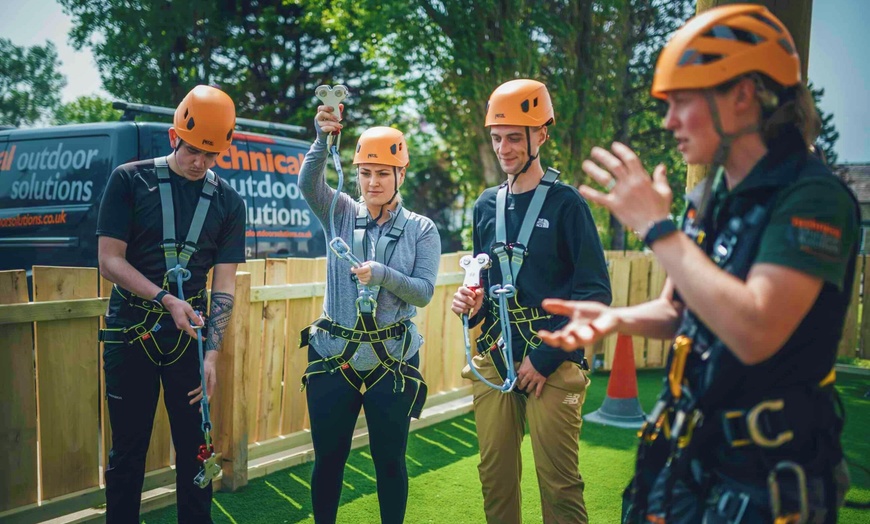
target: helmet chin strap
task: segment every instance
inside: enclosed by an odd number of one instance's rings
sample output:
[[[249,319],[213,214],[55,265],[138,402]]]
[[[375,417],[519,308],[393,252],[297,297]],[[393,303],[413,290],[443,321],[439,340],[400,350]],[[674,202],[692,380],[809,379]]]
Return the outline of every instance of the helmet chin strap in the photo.
[[[712,89],[705,89],[703,93],[709,107],[715,131],[720,138],[719,144],[714,154],[713,160],[711,164],[711,170],[714,175],[714,180],[718,176],[719,172],[724,170],[725,163],[729,155],[734,141],[741,136],[761,131],[760,130],[760,124],[756,123],[748,125],[737,131],[732,133],[726,133],[723,128],[721,123],[721,119]],[[713,181],[705,184],[698,215],[700,217],[704,217],[712,191]]]
[[[528,170],[532,163],[537,159],[539,155],[533,155],[531,151],[530,128],[526,125],[525,129],[527,141],[527,149],[529,157],[527,161],[523,167],[518,173],[514,174],[514,183],[517,178]],[[510,188],[513,184],[509,182],[509,186]]]

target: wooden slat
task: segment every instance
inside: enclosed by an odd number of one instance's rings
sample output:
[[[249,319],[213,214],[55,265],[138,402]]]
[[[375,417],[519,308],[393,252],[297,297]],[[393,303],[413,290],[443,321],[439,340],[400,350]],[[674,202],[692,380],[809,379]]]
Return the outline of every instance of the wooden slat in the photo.
[[[445,367],[443,303],[447,293],[446,286],[435,286],[433,297],[427,308],[427,331],[422,333],[430,343],[428,350],[421,354],[421,362],[425,360],[426,381],[431,391],[442,391],[445,386]]]
[[[611,274],[611,286],[613,298],[612,303],[612,307],[622,307],[628,304],[631,268],[631,260],[623,256],[621,257],[612,259],[610,266]],[[611,369],[617,337],[615,334],[604,338],[604,369]]]
[[[280,428],[284,352],[287,342],[285,337],[287,305],[286,298],[267,302],[264,309],[264,350],[261,361],[260,379],[262,386],[259,402],[258,423],[258,438],[262,440],[278,436]],[[287,279],[287,259],[268,259],[266,263],[266,285],[274,285],[285,284]]]
[[[664,366],[666,350],[664,349],[669,346],[667,341],[652,339],[647,339],[647,350],[646,367],[660,367]],[[661,264],[653,258],[651,258],[650,289],[649,296],[650,300],[657,298],[661,293],[667,276]]]
[[[97,486],[99,482],[98,468],[99,462],[99,360],[97,355],[99,322],[97,318],[77,319],[38,322],[35,326],[37,378],[40,426],[42,497],[48,499]],[[97,296],[97,270],[93,268],[63,268],[35,266],[33,270],[34,296],[36,301],[92,298]]]
[[[104,345],[101,341],[99,349],[99,355],[100,397],[100,426],[101,444],[100,455],[101,459],[100,463],[101,469],[100,473],[101,477],[100,483],[105,485],[105,471],[108,465],[108,456],[111,446],[111,432],[106,391],[106,385],[104,367]],[[107,298],[111,295],[113,283],[100,275],[99,282],[99,293],[100,297]],[[100,327],[105,329],[105,316],[100,316]]]
[[[0,326],[0,405],[0,512],[36,502],[38,498],[37,452],[37,405],[34,366],[32,323],[18,323]],[[26,273],[22,270],[10,271],[0,271],[0,304],[27,303],[28,299]]]
[[[842,335],[837,355],[849,357],[857,357],[858,329],[858,307],[860,300],[861,271],[863,264],[856,263],[856,270],[852,284],[852,289],[851,300],[847,312]]]
[[[237,272],[235,290],[233,315],[221,347],[221,354],[218,365],[218,387],[214,398],[218,425],[217,430],[217,447],[222,454],[223,477],[222,490],[235,491],[247,485],[248,448],[247,415],[247,381],[251,379],[246,374],[246,354],[251,326],[249,322],[250,316],[249,306],[251,275],[245,272]]]
[[[312,311],[313,303],[311,299],[289,300],[287,316],[287,347],[284,362],[284,386],[282,405],[283,412],[280,433],[284,435],[301,431],[305,426],[307,406],[305,393],[300,390],[301,378],[307,365],[308,348],[299,348],[299,333],[319,316],[320,311]],[[292,283],[310,282],[319,276],[321,262],[316,259],[290,259],[288,267],[288,281]]]
[[[28,303],[4,305],[0,305],[0,325],[40,321],[98,317],[104,313],[108,300],[99,298],[90,298],[86,299],[49,301],[42,303]]]
[[[630,276],[628,305],[633,306],[641,304],[649,301],[650,287],[650,273],[651,265],[649,257],[641,257],[635,256],[630,259]],[[636,369],[646,367],[647,363],[646,350],[646,338],[641,336],[633,336],[633,349]]]
[[[264,302],[260,301],[255,302],[251,301],[249,308],[250,327],[248,331],[248,347],[245,354],[246,384],[245,398],[247,399],[247,420],[248,442],[252,443],[258,441],[258,423],[259,398],[261,385],[260,376],[260,364],[263,352],[263,332],[264,320],[263,316]],[[255,259],[239,265],[238,272],[249,272],[252,289],[255,286],[263,286],[265,282],[265,259]]]

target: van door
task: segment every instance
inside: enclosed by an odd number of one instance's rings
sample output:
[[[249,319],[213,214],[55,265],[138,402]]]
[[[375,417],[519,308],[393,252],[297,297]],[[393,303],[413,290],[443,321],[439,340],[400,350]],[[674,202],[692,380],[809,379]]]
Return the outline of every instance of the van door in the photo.
[[[38,130],[27,130],[10,134],[0,165],[0,269],[31,269],[32,265],[96,266],[96,249],[95,226],[101,192],[112,168],[111,141],[109,135],[81,136],[65,136]]]

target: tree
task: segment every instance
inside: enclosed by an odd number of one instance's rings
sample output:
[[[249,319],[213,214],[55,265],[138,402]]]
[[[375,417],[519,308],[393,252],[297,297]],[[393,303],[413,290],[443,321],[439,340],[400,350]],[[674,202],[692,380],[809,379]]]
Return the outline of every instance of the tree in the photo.
[[[826,113],[821,109],[820,104],[825,91],[824,88],[815,88],[811,81],[808,85],[821,121],[821,128],[815,146],[821,149],[825,160],[830,167],[835,170],[836,174],[839,170],[837,167],[838,155],[835,150],[835,145],[838,140],[840,135],[833,122],[833,114]]]
[[[14,45],[9,39],[0,38],[0,123],[17,126],[34,124],[52,113],[60,103],[60,91],[67,83],[62,74],[58,72],[60,65],[54,43],[48,42],[43,46],[35,46],[28,48]]]
[[[54,123],[58,125],[81,123],[101,122],[118,121],[122,115],[121,111],[112,108],[112,102],[99,96],[82,96],[73,101],[62,105],[55,112],[54,119]]]
[[[619,104],[613,139],[628,145],[637,151],[649,170],[660,163],[665,165],[674,197],[672,210],[675,214],[681,212],[684,204],[683,194],[685,190],[686,166],[674,146],[671,132],[662,128],[661,124],[667,109],[666,105],[650,95],[657,57],[667,40],[695,11],[692,0],[631,0],[622,8],[619,33],[622,37],[619,68],[619,91],[612,96]],[[632,238],[632,245],[626,245],[623,226],[610,215],[608,236],[611,241],[611,249],[625,249],[629,247],[640,247],[640,239]]]
[[[350,33],[354,28],[354,6],[352,2],[340,10],[329,0],[259,0],[248,2],[229,2],[225,0],[173,3],[160,0],[59,0],[73,19],[72,41],[77,48],[92,46],[105,89],[113,96],[131,101],[174,107],[195,84],[219,85],[236,101],[240,116],[304,125],[313,131],[314,88],[322,84],[345,83],[350,87],[353,98],[348,102],[348,111],[356,122],[372,121],[372,108],[381,102],[383,83],[363,54],[362,47]]]

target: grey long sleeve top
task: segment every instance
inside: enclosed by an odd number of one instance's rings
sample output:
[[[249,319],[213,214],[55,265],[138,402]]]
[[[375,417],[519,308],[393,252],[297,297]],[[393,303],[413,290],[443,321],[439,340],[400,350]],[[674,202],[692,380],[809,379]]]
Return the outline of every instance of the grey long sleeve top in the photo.
[[[440,261],[441,247],[440,237],[436,227],[429,218],[411,212],[403,233],[397,242],[388,266],[372,261],[372,277],[370,285],[381,285],[377,299],[376,320],[380,328],[414,317],[418,308],[428,304],[432,297]],[[346,328],[355,326],[357,318],[355,302],[358,295],[356,283],[351,279],[350,264],[327,249],[327,278],[323,315]],[[299,186],[303,196],[329,237],[329,209],[335,190],[327,185],[324,176],[328,153],[324,136],[319,135],[307,154],[300,170]],[[342,192],[339,197],[335,210],[336,233],[350,246],[352,242],[355,219],[362,204]],[[311,345],[321,357],[327,358],[341,353],[346,342],[320,330],[312,330]],[[379,364],[370,344],[361,343],[350,363],[353,368],[361,371],[373,369]],[[367,259],[373,258],[373,247],[381,235],[388,232],[396,216],[382,225],[370,228],[367,234]],[[405,360],[417,353],[424,340],[412,322],[406,336],[412,340]],[[384,343],[390,355],[397,360],[401,358],[402,340],[389,340]]]

